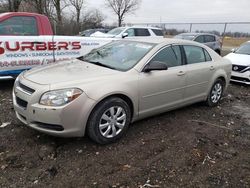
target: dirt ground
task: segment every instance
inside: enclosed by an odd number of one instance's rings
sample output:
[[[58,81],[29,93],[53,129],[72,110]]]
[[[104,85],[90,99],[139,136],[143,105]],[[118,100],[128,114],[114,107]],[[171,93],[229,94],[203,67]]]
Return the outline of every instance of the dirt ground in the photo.
[[[70,139],[50,137],[33,130],[20,123],[15,117],[12,106],[11,93],[13,81],[0,81],[0,123],[12,122],[5,127],[0,128],[0,187],[92,187],[96,188],[123,187],[137,188],[144,187],[250,187],[250,87],[239,85],[231,84],[220,105],[214,108],[210,108],[201,103],[190,106],[154,117],[132,124],[126,136],[118,142],[110,145],[102,146],[96,144],[87,138],[76,138]]]

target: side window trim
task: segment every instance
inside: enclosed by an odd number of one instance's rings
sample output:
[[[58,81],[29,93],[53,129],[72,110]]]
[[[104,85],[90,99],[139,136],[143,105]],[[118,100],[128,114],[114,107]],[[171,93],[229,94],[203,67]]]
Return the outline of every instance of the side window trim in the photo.
[[[170,45],[176,57],[177,57],[177,55],[173,48],[173,46],[178,46],[181,53],[181,65],[185,65],[184,55],[183,54],[181,45],[177,44],[172,44]]]
[[[205,58],[206,62],[212,62],[213,60],[211,56],[207,51],[207,50],[203,48],[202,47]],[[208,61],[207,56],[208,55],[210,58]],[[205,54],[207,53],[207,55]]]
[[[183,65],[187,65],[188,64],[187,61],[186,52],[185,54],[184,46],[183,45],[179,45],[179,46],[181,50],[182,59],[182,63]]]
[[[204,48],[202,48],[205,59],[205,63],[206,62],[208,61],[206,56]]]

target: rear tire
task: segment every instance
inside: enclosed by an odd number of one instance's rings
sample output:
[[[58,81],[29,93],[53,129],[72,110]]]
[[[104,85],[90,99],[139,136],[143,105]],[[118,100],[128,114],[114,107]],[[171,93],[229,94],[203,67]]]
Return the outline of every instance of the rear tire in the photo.
[[[224,91],[224,87],[225,83],[220,79],[217,79],[213,85],[211,89],[207,98],[207,101],[206,102],[208,106],[213,107],[218,105],[219,101],[220,101]]]
[[[96,106],[90,116],[89,121],[88,119],[87,131],[90,138],[97,143],[102,144],[108,144],[116,141],[122,137],[127,130],[129,126],[131,119],[131,111],[128,104],[123,100],[119,98],[115,97],[111,98],[109,98],[103,101]]]

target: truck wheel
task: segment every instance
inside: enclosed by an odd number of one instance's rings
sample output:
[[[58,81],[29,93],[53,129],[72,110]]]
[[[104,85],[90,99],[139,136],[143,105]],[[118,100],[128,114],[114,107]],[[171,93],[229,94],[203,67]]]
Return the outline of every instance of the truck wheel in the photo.
[[[207,105],[212,107],[217,105],[219,102],[223,94],[224,88],[224,83],[221,79],[217,79],[213,85],[211,89],[207,98],[207,102],[206,100]]]
[[[110,98],[105,100],[96,106],[91,114],[89,119],[88,122],[87,129],[89,137],[94,141],[100,144],[106,144],[114,142],[122,137],[127,130],[131,120],[131,111],[128,104],[123,100],[119,98],[115,97],[114,98]]]

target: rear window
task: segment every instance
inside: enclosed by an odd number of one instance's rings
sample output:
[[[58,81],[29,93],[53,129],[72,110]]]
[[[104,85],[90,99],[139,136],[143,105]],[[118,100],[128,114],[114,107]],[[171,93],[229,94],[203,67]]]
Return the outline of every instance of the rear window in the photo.
[[[163,31],[161,30],[156,29],[152,29],[152,30],[155,34],[157,36],[163,36]]]
[[[37,25],[36,20],[34,17],[26,16],[16,16],[7,19],[1,22],[0,23],[0,35],[14,35],[31,36],[38,35]]]

